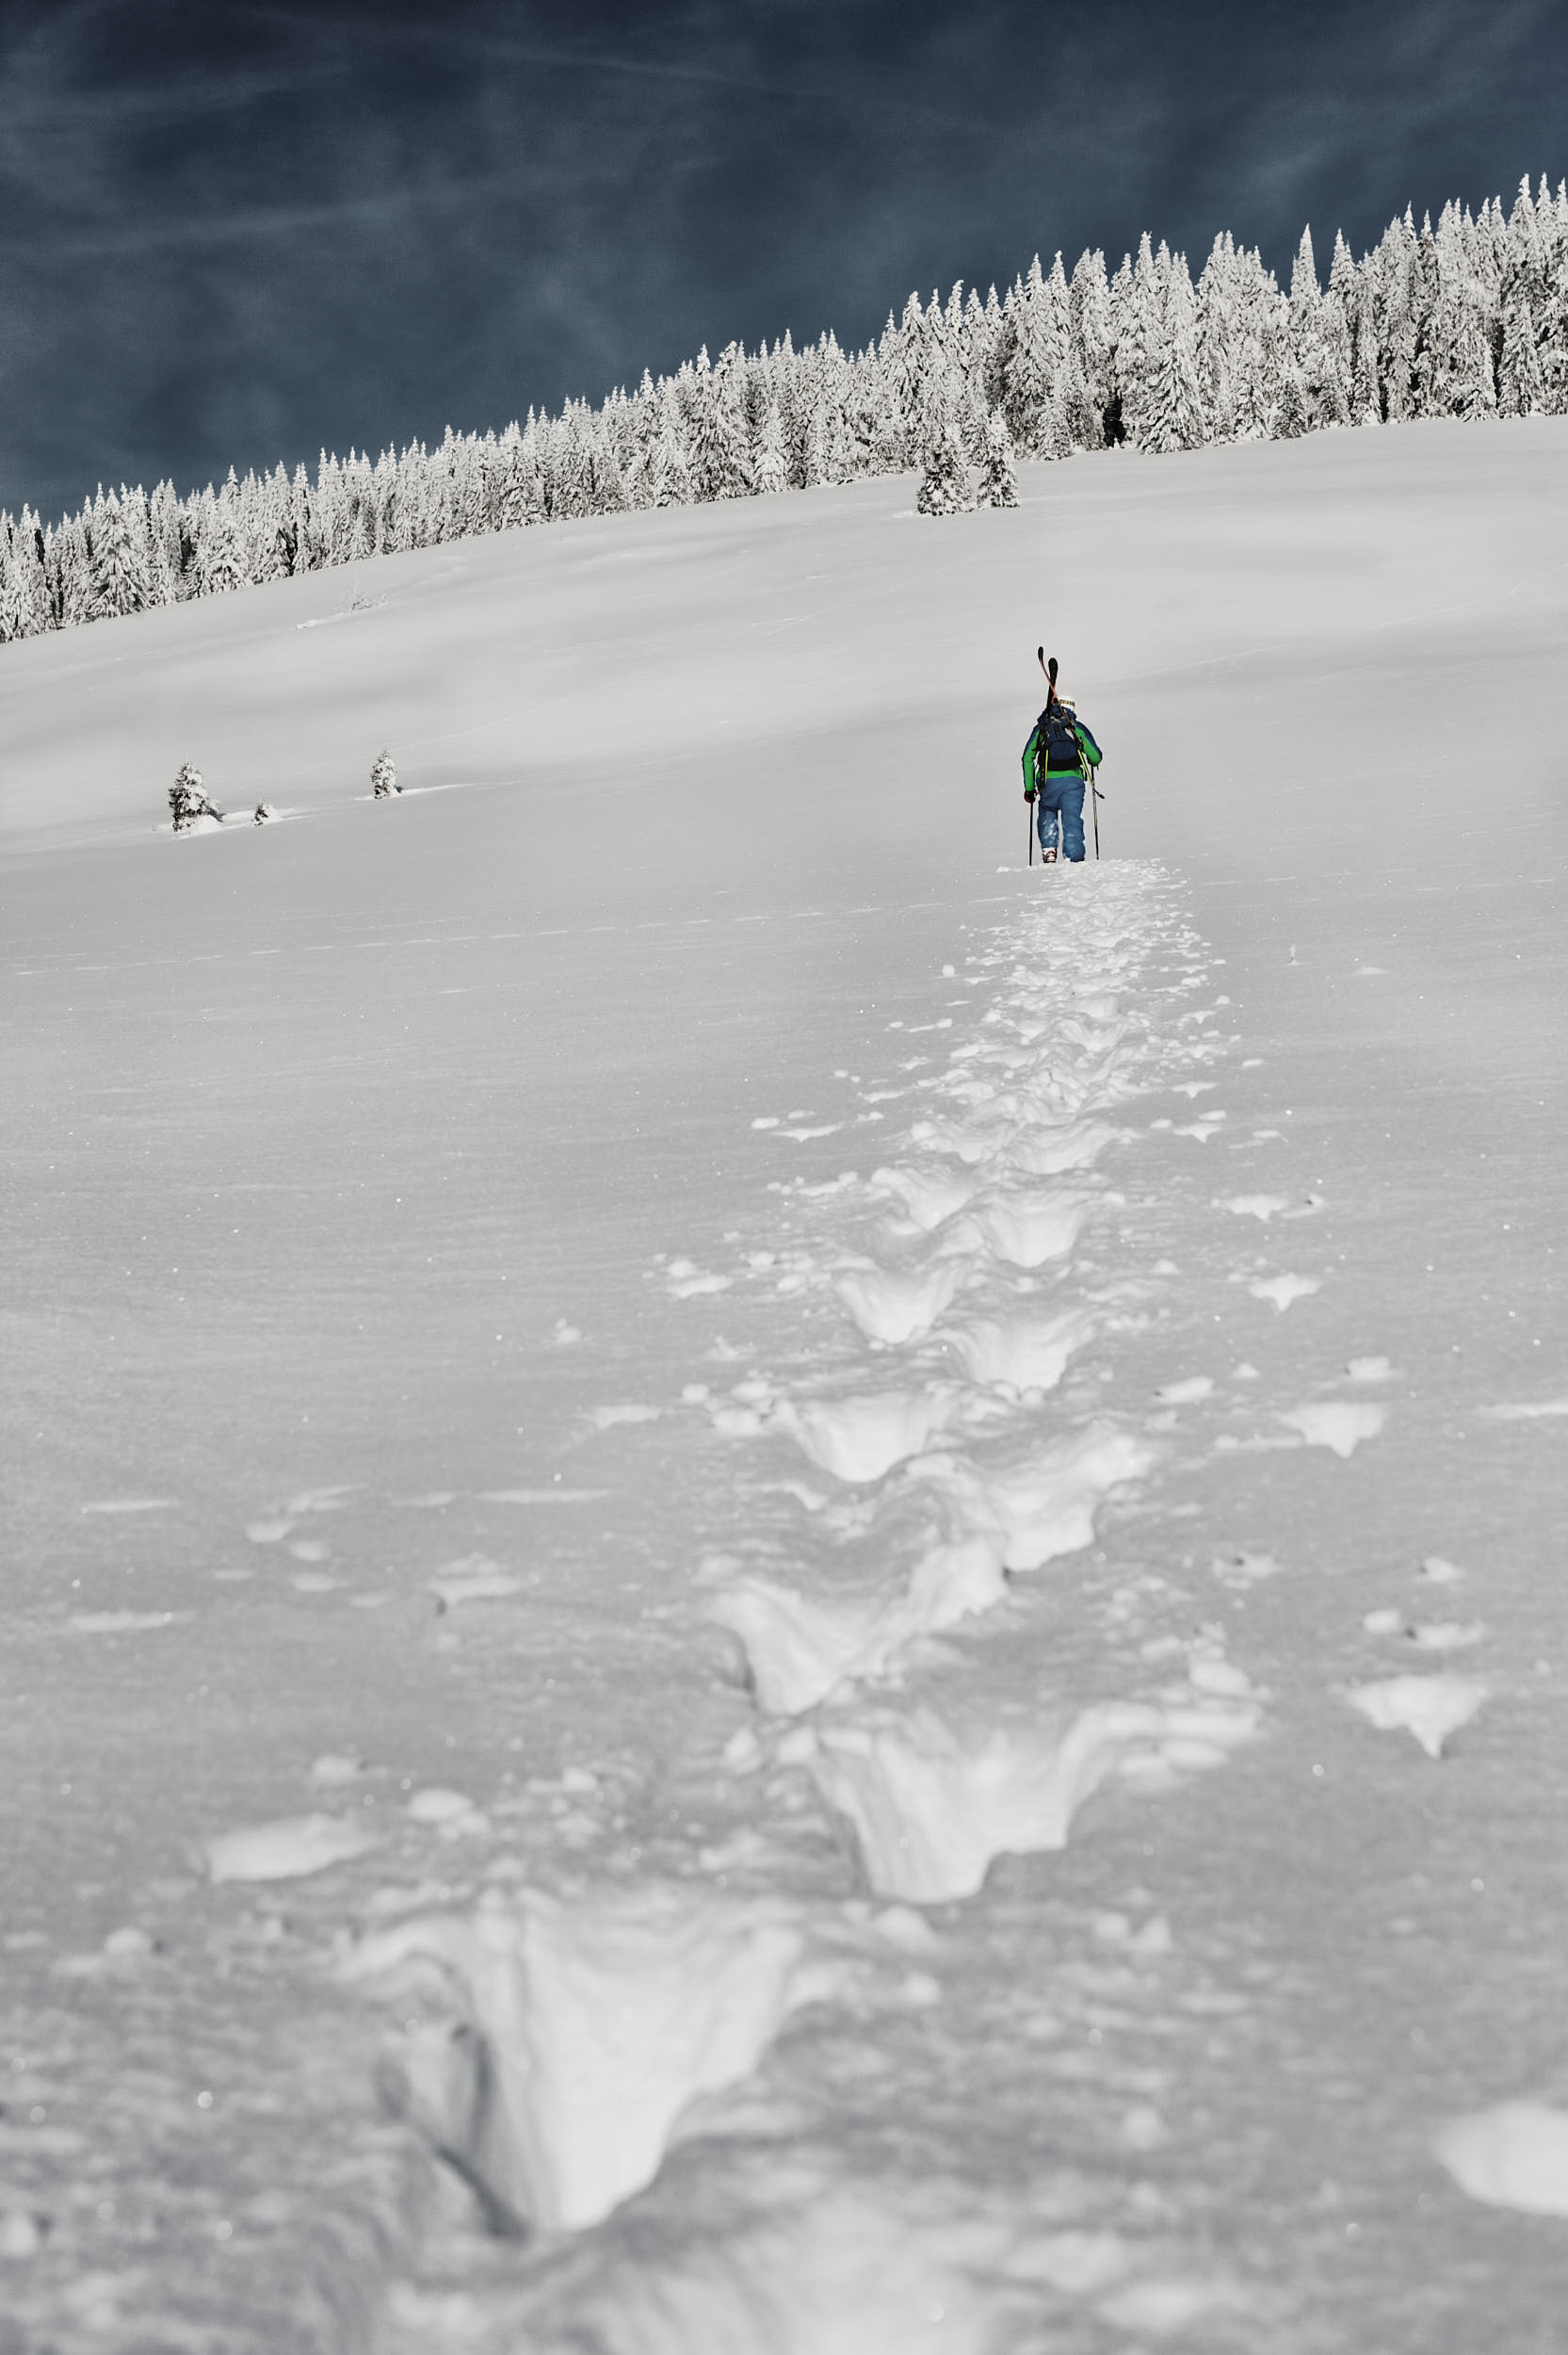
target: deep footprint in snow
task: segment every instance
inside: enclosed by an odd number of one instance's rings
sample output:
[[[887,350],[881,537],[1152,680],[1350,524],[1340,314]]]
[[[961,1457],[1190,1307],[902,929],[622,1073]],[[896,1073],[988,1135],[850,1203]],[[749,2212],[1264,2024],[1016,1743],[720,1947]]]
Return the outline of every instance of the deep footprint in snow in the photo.
[[[1071,1356],[1094,1338],[1096,1322],[1087,1309],[1074,1308],[1044,1317],[1021,1314],[1009,1317],[978,1318],[944,1336],[973,1382],[1019,1393],[1055,1389]]]
[[[943,1496],[956,1533],[997,1539],[1007,1569],[1026,1572],[1092,1543],[1096,1510],[1108,1494],[1152,1470],[1158,1457],[1146,1441],[1104,1420],[1050,1443],[1009,1467],[983,1470],[969,1458],[949,1454],[925,1456],[910,1468],[913,1476]]]
[[[867,1880],[876,1893],[923,1903],[944,1902],[978,1892],[997,1855],[1057,1851],[1065,1845],[1076,1810],[1115,1773],[1147,1789],[1165,1786],[1183,1773],[1221,1763],[1233,1748],[1254,1734],[1262,1713],[1239,1671],[1229,1671],[1230,1690],[1205,1691],[1196,1683],[1181,1700],[1102,1700],[1051,1723],[1035,1716],[1001,1727],[988,1724],[965,1738],[929,1709],[822,1722],[805,1760],[824,1796],[854,1827]]]
[[[963,1268],[952,1261],[902,1272],[870,1263],[846,1270],[835,1278],[834,1288],[866,1339],[887,1345],[898,1345],[922,1338],[951,1303],[963,1278]]]
[[[849,1485],[875,1484],[898,1464],[922,1452],[953,1416],[958,1403],[952,1390],[933,1386],[922,1391],[904,1390],[828,1400],[781,1401],[774,1409],[772,1421],[791,1436],[811,1463]]]
[[[990,1610],[1005,1599],[1008,1587],[998,1551],[990,1540],[976,1538],[934,1548],[918,1562],[903,1593],[895,1597],[808,1596],[759,1575],[742,1575],[726,1584],[709,1606],[709,1616],[741,1638],[759,1705],[771,1714],[793,1715],[813,1707],[847,1680],[881,1677],[913,1642]]]
[[[902,1204],[907,1223],[916,1233],[929,1234],[966,1206],[978,1190],[978,1180],[968,1176],[938,1167],[919,1168],[901,1165],[876,1170],[870,1182],[872,1193],[890,1195]]]
[[[995,1192],[956,1221],[942,1240],[942,1250],[962,1258],[988,1254],[1007,1265],[1029,1272],[1068,1255],[1075,1248],[1095,1201],[1092,1195],[1038,1191]]]
[[[407,1983],[435,1982],[450,2005],[451,2026],[434,2043],[401,2049],[408,2112],[507,2217],[557,2232],[590,2227],[654,2179],[685,2112],[698,2100],[748,2078],[792,2009],[835,1991],[834,1965],[812,1962],[796,1909],[784,1901],[735,1898],[687,1884],[659,1885],[568,1905],[533,1890],[489,1901],[471,1914],[428,1914],[364,1941],[346,1966],[352,1979],[382,1982],[394,1995]]]

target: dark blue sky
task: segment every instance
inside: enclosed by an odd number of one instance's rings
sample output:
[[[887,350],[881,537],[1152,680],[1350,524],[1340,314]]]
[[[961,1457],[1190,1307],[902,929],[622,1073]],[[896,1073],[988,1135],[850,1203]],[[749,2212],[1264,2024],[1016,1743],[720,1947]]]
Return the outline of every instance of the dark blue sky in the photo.
[[[100,479],[199,484],[226,471],[491,423],[675,365],[700,346],[834,328],[847,346],[874,333],[913,285],[1006,283],[1033,254],[1102,244],[1113,261],[1145,225],[1200,262],[1217,228],[1229,227],[1285,272],[1307,219],[1324,256],[1338,224],[1360,251],[1398,210],[1511,194],[1520,176],[1568,172],[1568,10],[1561,0],[1327,0],[1327,5],[1185,6],[1133,0],[1052,8],[1034,0],[705,0],[670,8],[618,0],[4,0],[0,37],[0,506],[73,507]]]

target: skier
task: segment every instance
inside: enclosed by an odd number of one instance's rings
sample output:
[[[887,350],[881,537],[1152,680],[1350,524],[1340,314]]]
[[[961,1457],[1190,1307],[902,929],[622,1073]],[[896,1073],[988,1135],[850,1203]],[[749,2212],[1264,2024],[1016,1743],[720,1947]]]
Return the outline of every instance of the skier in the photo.
[[[1057,691],[1058,658],[1052,657],[1048,668],[1048,698],[1024,750],[1023,764],[1026,802],[1037,802],[1037,823],[1043,862],[1057,860],[1059,822],[1062,853],[1069,862],[1081,862],[1085,855],[1083,816],[1087,778],[1102,758],[1102,752],[1089,728],[1078,719],[1073,703]]]

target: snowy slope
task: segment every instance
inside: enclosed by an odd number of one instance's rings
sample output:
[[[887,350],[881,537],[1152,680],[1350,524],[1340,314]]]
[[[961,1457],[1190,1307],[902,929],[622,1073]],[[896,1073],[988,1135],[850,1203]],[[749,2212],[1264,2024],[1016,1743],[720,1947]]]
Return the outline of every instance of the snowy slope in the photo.
[[[917,523],[907,480],[479,541],[6,649],[0,661],[5,995],[5,2114],[0,2119],[0,2348],[823,2350],[1548,2347],[1566,2280],[1559,1828],[1565,1792],[1563,1139],[1568,427],[1448,425],[1029,471],[1019,512]],[[1100,868],[1027,870],[1018,778],[1044,638],[1108,755]],[[289,821],[176,840],[157,829],[182,757],[237,812],[265,796]],[[364,799],[383,742],[410,794]]]

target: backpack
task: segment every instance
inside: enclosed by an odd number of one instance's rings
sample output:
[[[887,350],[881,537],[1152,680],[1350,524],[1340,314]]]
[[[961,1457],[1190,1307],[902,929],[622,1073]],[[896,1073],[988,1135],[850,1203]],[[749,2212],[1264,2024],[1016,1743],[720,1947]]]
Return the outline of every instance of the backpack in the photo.
[[[1082,760],[1071,706],[1054,698],[1046,711],[1040,716],[1038,765],[1042,772],[1081,771]]]

